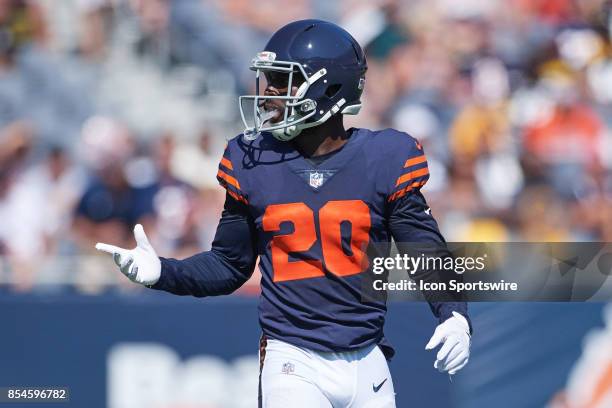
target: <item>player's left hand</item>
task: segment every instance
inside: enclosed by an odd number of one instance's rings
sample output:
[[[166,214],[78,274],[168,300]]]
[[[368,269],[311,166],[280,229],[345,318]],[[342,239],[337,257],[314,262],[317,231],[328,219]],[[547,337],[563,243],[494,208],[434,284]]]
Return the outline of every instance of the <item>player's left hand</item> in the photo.
[[[443,344],[438,352],[434,366],[439,372],[447,372],[451,375],[455,374],[467,364],[470,353],[470,332],[469,325],[465,317],[458,313],[453,311],[452,316],[442,323],[438,325],[433,335],[425,347],[426,350],[430,350],[441,344]]]

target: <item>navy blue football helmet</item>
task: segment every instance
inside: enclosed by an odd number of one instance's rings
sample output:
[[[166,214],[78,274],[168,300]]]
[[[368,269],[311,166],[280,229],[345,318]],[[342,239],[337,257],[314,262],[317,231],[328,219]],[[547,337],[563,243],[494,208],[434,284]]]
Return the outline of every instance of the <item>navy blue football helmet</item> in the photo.
[[[365,56],[359,44],[348,32],[333,23],[313,19],[292,22],[278,30],[271,38],[263,51],[259,53],[252,61],[250,69],[256,72],[256,94],[241,96],[239,101],[241,116],[246,128],[244,133],[247,138],[256,138],[260,132],[269,131],[278,139],[285,141],[294,138],[304,129],[320,125],[336,113],[357,115],[361,107],[360,98],[364,87],[367,65]],[[261,72],[268,78],[282,72],[289,77],[285,82],[287,89],[287,95],[262,95],[259,90]],[[275,115],[265,109],[265,100],[280,99],[286,101],[282,120],[273,123],[268,120]],[[247,120],[248,109],[252,109],[252,121]],[[298,87],[295,95],[291,95],[292,87]],[[251,103],[253,107],[244,107]]]

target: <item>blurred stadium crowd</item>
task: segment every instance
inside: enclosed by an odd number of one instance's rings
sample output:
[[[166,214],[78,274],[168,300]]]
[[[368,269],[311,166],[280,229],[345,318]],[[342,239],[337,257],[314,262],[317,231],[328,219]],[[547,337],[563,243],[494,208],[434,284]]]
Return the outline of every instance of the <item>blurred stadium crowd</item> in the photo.
[[[451,241],[612,241],[612,2],[605,0],[420,0],[411,1],[241,0],[0,0],[0,255],[0,279],[14,290],[27,291],[40,282],[67,282],[87,289],[93,275],[102,283],[127,281],[92,252],[96,241],[132,247],[131,226],[142,221],[160,255],[181,257],[209,248],[224,199],[224,191],[215,184],[216,166],[226,139],[240,133],[237,95],[249,92],[255,82],[247,64],[275,30],[291,20],[313,17],[336,21],[349,30],[366,49],[369,66],[361,115],[347,119],[347,125],[374,128],[394,127],[414,135],[425,145],[432,177],[424,190],[444,234]]]

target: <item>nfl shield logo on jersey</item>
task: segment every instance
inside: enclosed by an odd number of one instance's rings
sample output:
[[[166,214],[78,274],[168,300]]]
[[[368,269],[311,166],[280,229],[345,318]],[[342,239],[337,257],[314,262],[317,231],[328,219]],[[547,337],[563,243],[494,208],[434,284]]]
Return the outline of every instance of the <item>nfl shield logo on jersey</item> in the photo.
[[[309,183],[311,187],[316,188],[318,188],[323,185],[324,179],[324,174],[316,171],[310,173]]]

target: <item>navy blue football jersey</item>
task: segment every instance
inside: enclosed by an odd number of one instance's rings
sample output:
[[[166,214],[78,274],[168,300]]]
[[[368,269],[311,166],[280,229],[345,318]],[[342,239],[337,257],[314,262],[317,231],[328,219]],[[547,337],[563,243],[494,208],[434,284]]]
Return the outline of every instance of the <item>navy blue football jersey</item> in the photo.
[[[219,165],[218,179],[232,197],[243,204],[254,222],[253,232],[261,273],[260,324],[267,336],[316,350],[333,351],[356,349],[376,342],[384,343],[383,328],[386,310],[385,299],[364,299],[362,289],[369,265],[365,250],[377,243],[389,243],[393,237],[393,219],[406,219],[407,228],[398,228],[396,241],[443,241],[419,191],[429,178],[427,163],[421,144],[409,135],[392,129],[373,131],[365,129],[350,129],[350,138],[342,148],[319,164],[302,156],[291,143],[279,141],[266,132],[251,142],[240,135],[229,142]],[[417,197],[407,204],[406,197]]]
[[[179,295],[212,296],[232,293],[247,281],[252,274],[258,257],[261,271],[260,324],[266,336],[318,351],[346,351],[378,343],[389,359],[394,353],[383,334],[386,306],[385,294],[372,296],[372,275],[369,271],[369,260],[374,256],[388,256],[392,237],[398,243],[444,243],[443,238],[420,190],[429,177],[426,158],[419,143],[407,134],[391,129],[372,131],[365,129],[350,129],[348,140],[341,149],[326,155],[310,158],[305,157],[289,142],[280,142],[265,132],[254,141],[238,136],[229,142],[220,163],[217,178],[227,191],[226,203],[211,249],[182,260],[161,258],[161,279],[151,287]],[[466,303],[450,294],[440,296],[424,294],[434,314],[442,323],[456,311],[468,318]],[[413,275],[416,280],[440,281],[439,277],[430,271]]]

